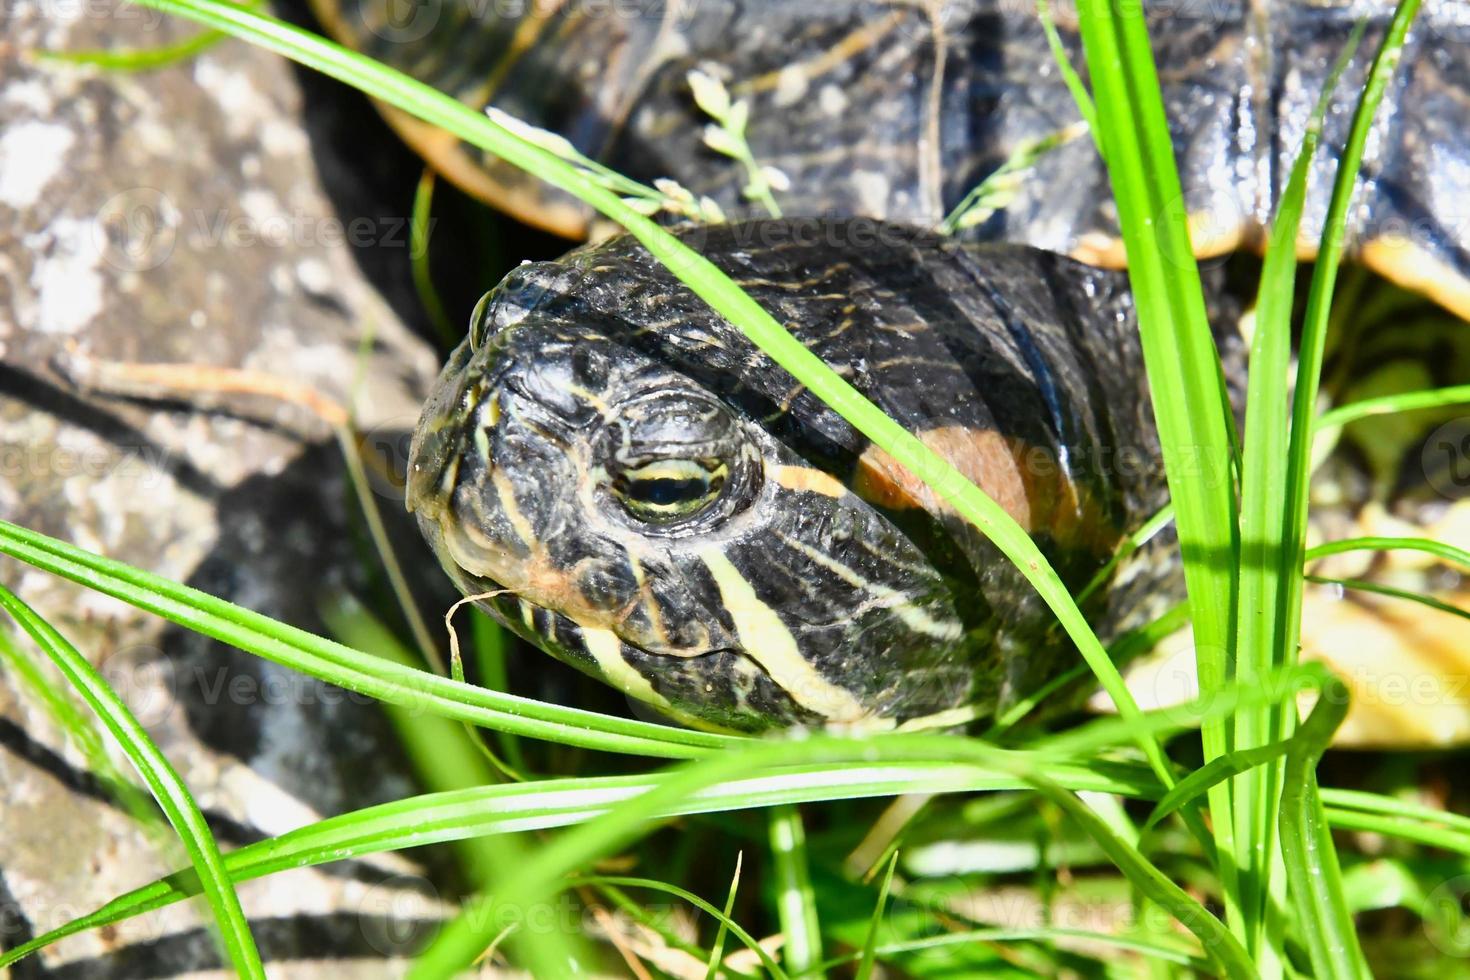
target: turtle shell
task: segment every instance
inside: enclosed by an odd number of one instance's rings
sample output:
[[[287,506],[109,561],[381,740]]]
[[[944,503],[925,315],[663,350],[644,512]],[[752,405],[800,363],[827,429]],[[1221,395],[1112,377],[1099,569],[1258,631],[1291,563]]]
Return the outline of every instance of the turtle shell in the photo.
[[[747,138],[758,162],[779,168],[791,182],[776,198],[787,214],[858,215],[932,227],[972,188],[1029,142],[1064,130],[1080,119],[1031,6],[987,0],[903,4],[841,0],[814,3],[732,0],[480,4],[315,0],[319,14],[338,39],[478,107],[491,105],[569,139],[580,151],[640,181],[670,178],[740,214],[745,176],[740,165],[703,144],[705,117],[693,101],[687,77],[695,67],[714,75],[751,107]],[[1200,255],[1258,246],[1315,102],[1355,22],[1369,21],[1363,51],[1372,50],[1392,12],[1391,5],[1354,0],[1144,0],[1184,189],[1182,201]],[[1348,233],[1351,246],[1373,270],[1470,318],[1470,256],[1465,246],[1470,193],[1470,1],[1425,0],[1369,147]],[[1077,138],[1043,155],[1010,204],[973,233],[979,237],[1027,243],[1102,265],[1122,265],[1123,252],[1105,170],[1090,141]],[[590,215],[581,204],[452,138],[394,112],[391,119],[436,167],[472,192],[530,222],[575,238],[586,234]],[[1360,56],[1342,79],[1310,180],[1300,250],[1312,254],[1325,216],[1338,148],[1343,144],[1369,59]],[[1054,18],[1071,63],[1084,70],[1073,7],[1054,2]]]

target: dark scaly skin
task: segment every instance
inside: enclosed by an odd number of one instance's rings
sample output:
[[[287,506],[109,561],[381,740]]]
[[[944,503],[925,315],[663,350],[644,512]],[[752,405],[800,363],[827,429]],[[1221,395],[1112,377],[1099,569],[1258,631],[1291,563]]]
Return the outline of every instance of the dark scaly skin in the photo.
[[[884,727],[970,705],[982,713],[1029,693],[1072,663],[1075,653],[1021,575],[981,535],[936,499],[919,502],[863,470],[869,442],[708,309],[632,239],[620,238],[514,271],[493,291],[469,340],[455,352],[424,412],[412,453],[409,501],[446,568],[466,593],[509,589],[486,605],[511,628],[548,651],[691,724],[746,731],[793,724]],[[1123,537],[1162,504],[1165,494],[1129,296],[1122,276],[1017,246],[972,246],[861,219],[841,222],[763,222],[682,232],[813,350],[892,416],[917,433],[950,432],[943,446],[961,464],[984,460],[981,481],[1023,521],[1071,588],[1087,582]],[[617,447],[645,443],[664,455],[720,456],[734,475],[716,505],[689,524],[662,531],[630,518],[610,490]],[[1116,629],[1165,586],[1146,577],[1108,592],[1088,611]],[[788,639],[811,675],[776,657]],[[1162,561],[1148,574],[1173,580],[1173,564]],[[757,603],[739,599],[731,584],[753,590]]]
[[[673,178],[738,214],[745,177],[740,167],[701,144],[704,117],[691,99],[685,75],[696,66],[720,74],[736,97],[751,101],[749,140],[758,160],[784,170],[793,186],[776,196],[787,214],[862,215],[930,227],[1025,141],[1054,133],[1079,120],[1030,3],[969,0],[906,2],[711,0],[482,4],[445,0],[408,6],[396,0],[318,1],[318,10],[339,39],[478,106],[488,103],[571,139],[579,149],[637,179]],[[1393,9],[1390,3],[1144,0],[1160,76],[1197,250],[1212,254],[1261,245],[1265,225],[1301,142],[1310,111],[1357,17],[1371,22],[1358,57],[1341,82],[1311,177],[1302,227],[1303,250],[1316,247],[1337,160],[1369,59]],[[1351,243],[1373,269],[1470,317],[1470,164],[1470,0],[1425,0],[1371,142],[1350,226]],[[1120,265],[1123,258],[1105,171],[1090,141],[1082,137],[1043,156],[1013,202],[976,232],[980,237],[1027,243],[1100,264]],[[587,211],[528,176],[399,120],[427,156],[455,179],[525,219],[579,238],[586,231]],[[1067,3],[1052,4],[1071,63],[1083,69],[1075,13]],[[550,15],[509,20],[504,11],[524,8]]]

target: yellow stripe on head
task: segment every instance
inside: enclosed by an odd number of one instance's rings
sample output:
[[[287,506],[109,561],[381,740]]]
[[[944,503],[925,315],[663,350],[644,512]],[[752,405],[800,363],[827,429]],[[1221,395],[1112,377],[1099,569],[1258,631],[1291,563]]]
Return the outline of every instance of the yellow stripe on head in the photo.
[[[776,612],[758,597],[750,583],[718,548],[705,548],[700,555],[719,588],[724,606],[733,621],[745,655],[757,662],[786,694],[799,705],[835,722],[855,722],[870,714],[849,691],[828,681],[803,657],[795,637]]]
[[[778,484],[788,489],[815,493],[838,499],[848,492],[848,488],[839,480],[827,472],[810,467],[767,463],[767,475]]]

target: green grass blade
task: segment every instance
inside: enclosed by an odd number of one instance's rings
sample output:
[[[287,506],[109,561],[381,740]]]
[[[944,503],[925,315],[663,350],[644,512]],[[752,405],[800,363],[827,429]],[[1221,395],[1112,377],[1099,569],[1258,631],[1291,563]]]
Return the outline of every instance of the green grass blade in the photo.
[[[1204,792],[1212,785],[1283,757],[1294,748],[1295,739],[1283,739],[1266,745],[1234,750],[1193,771],[1166,794],[1155,806],[1143,827],[1146,832],[1190,799]],[[1233,714],[1237,716],[1261,704],[1273,704],[1294,700],[1295,693],[1315,687],[1321,696],[1341,690],[1341,683],[1325,668],[1315,664],[1315,669],[1309,674],[1303,674],[1292,668],[1275,670],[1251,682],[1245,690],[1261,688],[1269,692],[1265,698],[1245,699]],[[1320,697],[1314,711],[1327,710]]]
[[[644,878],[620,876],[598,875],[574,878],[567,884],[572,888],[582,883],[646,889],[660,892],[674,896],[698,908],[718,921],[722,935],[726,932],[731,933],[756,955],[774,980],[787,980],[787,975],[753,936],[730,917],[730,902],[723,911],[688,890],[660,881]],[[730,895],[734,894],[733,883]]]
[[[1107,562],[1086,584],[1077,597],[1079,604],[1109,582],[1113,573],[1119,564],[1151,540],[1174,520],[1174,509],[1171,503],[1164,506],[1119,544],[1113,555]]]
[[[666,909],[646,908],[621,888],[606,881],[599,876],[588,878],[575,878],[570,883],[570,887],[579,888],[589,886],[639,926],[656,935],[671,950],[681,951],[694,962],[708,960],[708,951],[689,938],[682,927],[684,923],[677,918],[669,916]],[[728,977],[755,980],[754,974],[733,969],[725,965]],[[676,888],[673,884],[658,883],[666,888]],[[718,974],[712,980],[721,980]]]
[[[411,275],[417,295],[444,349],[451,349],[458,344],[463,335],[463,329],[455,326],[447,314],[433,280],[430,264],[430,239],[433,222],[432,211],[437,176],[432,168],[426,166],[416,186],[409,227]]]
[[[690,758],[743,740],[737,738],[676,729],[493,692],[426,671],[402,666],[323,638],[188,587],[6,522],[0,522],[0,552],[108,595],[253,654],[379,700],[489,728],[591,748],[668,758]]]
[[[1289,565],[1283,541],[1288,527],[1280,502],[1286,498],[1286,470],[1280,465],[1289,448],[1292,313],[1294,305],[1297,264],[1297,241],[1306,197],[1307,183],[1333,93],[1360,40],[1365,24],[1360,21],[1346,42],[1320,93],[1274,216],[1260,280],[1249,363],[1241,485],[1239,579],[1235,677],[1244,684],[1256,683],[1279,663],[1290,661],[1282,649],[1288,632],[1279,615],[1285,612],[1282,591],[1299,579],[1298,567]],[[1280,976],[1285,953],[1266,931],[1267,902],[1281,899],[1273,816],[1281,777],[1275,754],[1266,755],[1260,768],[1248,766],[1231,786],[1241,914],[1246,943],[1269,976]],[[1290,700],[1239,711],[1234,717],[1232,753],[1253,750],[1289,734],[1295,706]]]
[[[384,710],[421,785],[428,790],[449,792],[497,782],[492,766],[500,766],[466,724],[385,704]],[[370,651],[401,665],[413,665],[415,657],[397,637],[356,601],[346,594],[322,605],[322,618],[336,635],[357,648]],[[462,874],[477,888],[492,888],[523,860],[523,842],[516,837],[493,842],[481,837],[465,837],[453,842]],[[524,941],[542,944],[535,954],[543,966],[584,958],[585,950],[577,935],[531,930]]]
[[[469,726],[433,716],[385,705],[385,711],[426,789],[446,790],[498,781],[497,774],[517,782],[525,777],[496,757]],[[416,666],[417,659],[392,631],[348,593],[342,593],[321,604],[318,611],[334,638],[354,648],[375,653],[403,666]]]
[[[1200,689],[1209,692],[1225,682],[1232,657],[1236,584],[1237,524],[1231,467],[1234,452],[1229,405],[1183,210],[1176,205],[1184,199],[1141,5],[1082,0],[1078,5],[1079,24],[1097,112],[1097,132],[1118,209],[1148,378],[1185,567]],[[1222,785],[1211,791],[1210,806],[1224,892],[1232,920],[1238,916],[1229,790]],[[1206,758],[1222,755],[1228,748],[1225,722],[1213,719],[1203,730]]]
[[[473,645],[473,655],[479,671],[479,686],[506,693],[509,689],[507,661],[510,646],[507,632],[484,611],[474,607],[471,613],[471,634]],[[495,737],[505,761],[516,778],[524,778],[530,771],[519,738],[511,733],[497,730]]]
[[[1064,946],[1070,941],[1079,947],[1091,949],[1103,948],[1135,953],[1164,962],[1189,967],[1201,975],[1207,975],[1212,969],[1211,963],[1179,947],[1114,934],[1058,927],[1014,928],[1000,928],[968,930],[886,944],[877,950],[879,956],[886,957],[972,943],[1049,942]],[[828,962],[833,967],[851,962],[857,957],[856,953]]]
[[[1255,980],[1256,970],[1245,950],[1224,925],[1157,868],[1131,844],[1115,832],[1104,819],[1085,804],[1074,794],[1061,789],[1049,780],[1038,776],[1033,781],[1037,788],[1085,830],[1144,897],[1171,913],[1183,925],[1197,936],[1218,972],[1228,977]]]
[[[705,980],[718,980],[719,967],[723,958],[726,939],[732,921],[730,917],[738,891],[743,861],[743,852],[737,852],[736,862],[722,915],[719,919],[719,925],[715,939],[711,947],[706,970]],[[757,943],[752,947],[748,944],[748,948],[761,949]]]
[[[1400,58],[1409,27],[1417,11],[1420,0],[1401,0],[1380,44],[1356,108],[1346,146],[1341,154],[1309,291],[1298,354],[1297,380],[1293,398],[1285,478],[1286,502],[1283,508],[1278,603],[1275,618],[1280,625],[1279,650],[1287,663],[1295,662],[1300,634],[1304,579],[1294,573],[1304,565],[1310,473],[1313,467],[1314,420],[1333,294],[1345,242],[1347,216],[1373,121]],[[1281,839],[1292,903],[1297,908],[1314,966],[1320,976],[1360,976],[1368,973],[1356,936],[1316,782],[1314,755],[1299,747],[1287,756],[1280,812]],[[1320,735],[1331,719],[1314,711],[1308,723],[1316,723],[1323,750],[1334,727]],[[1282,714],[1282,725],[1290,724],[1289,705]]]
[[[159,70],[192,59],[228,37],[220,31],[206,30],[178,42],[147,48],[77,51],[48,51],[38,53],[45,60],[96,67],[103,70],[136,72]]]
[[[1098,113],[1098,124],[1123,233],[1149,376],[1181,542],[1189,571],[1191,603],[1201,645],[1216,644],[1219,653],[1206,659],[1202,685],[1222,682],[1234,591],[1226,556],[1234,555],[1235,508],[1229,471],[1231,447],[1226,419],[1230,409],[1221,384],[1219,361],[1206,315],[1202,289],[1184,217],[1177,205],[1183,198],[1141,6],[1085,2],[1078,4],[1080,25]]]
[[[889,857],[867,933],[861,951],[861,957],[856,974],[856,980],[870,980],[875,966],[877,942],[898,858],[898,851],[894,850]]]
[[[444,791],[497,782],[496,773],[484,757],[475,749],[465,728],[456,722],[386,704],[385,711],[413,768],[419,775],[424,787],[431,791]],[[341,594],[320,605],[320,614],[329,631],[344,643],[401,665],[412,666],[416,658],[391,630],[373,616],[350,594]]]
[[[790,805],[771,808],[767,813],[768,832],[774,870],[774,885],[778,919],[786,940],[783,950],[783,958],[788,972],[794,977],[820,976],[816,970],[822,959],[821,932],[809,870],[805,828],[799,808]]]
[[[1310,955],[1313,968],[1318,977],[1369,977],[1342,886],[1341,871],[1313,771],[1348,709],[1350,698],[1346,686],[1334,678],[1323,688],[1315,709],[1300,728],[1287,755],[1279,817],[1282,851],[1301,933]]]
[[[1470,620],[1470,611],[1429,595],[1365,580],[1309,575],[1304,579],[1315,584],[1334,585],[1342,588],[1371,593],[1418,603],[1434,610]]]
[[[548,779],[537,783],[487,785],[466,790],[411,797],[333,817],[226,854],[225,863],[232,879],[240,881],[298,868],[393,850],[483,836],[576,825],[598,817],[610,806],[627,801],[659,785],[661,775]],[[1027,781],[1010,773],[908,756],[891,763],[869,761],[862,743],[854,743],[847,759],[773,768],[757,776],[734,778],[653,814],[654,819],[767,806],[891,796],[907,793],[982,792],[1024,789]],[[0,956],[0,968],[65,937],[163,907],[199,892],[192,874],[174,875],[119,897],[96,912],[77,919]],[[1048,761],[1047,772],[1068,789],[1150,798],[1161,792],[1152,776],[1142,766]]]
[[[634,798],[659,784],[661,775],[550,779],[538,784],[493,785],[403,799],[327,819],[224,855],[231,879],[241,881],[302,867],[464,838],[567,826],[595,819],[613,805]],[[910,755],[881,764],[869,759],[868,743],[853,743],[849,759],[770,769],[756,776],[732,779],[653,815],[657,818],[766,806],[921,793],[947,793],[1015,790],[1030,785],[1019,776]],[[1322,792],[1333,827],[1370,830],[1470,855],[1470,818],[1371,793],[1327,788]],[[193,874],[181,873],[131,892],[20,947],[0,955],[1,968],[67,936],[143,914],[199,893]],[[1142,767],[1067,762],[1051,758],[1030,764],[1069,789],[1156,799],[1162,790]],[[1279,682],[1293,689],[1310,678],[1283,678]],[[1079,758],[1095,755],[1079,747]]]
[[[231,879],[241,881],[301,867],[460,838],[562,826],[593,819],[610,805],[642,793],[659,781],[657,775],[550,780],[538,786],[484,786],[471,791],[414,797],[335,817],[224,855]],[[914,761],[876,770],[866,762],[808,767],[721,784],[663,815],[674,816],[773,804],[786,804],[918,792],[971,792],[1024,788],[1025,780],[948,765]],[[1470,818],[1362,791],[1323,789],[1331,826],[1370,831],[1470,855]],[[67,936],[130,918],[198,894],[197,879],[184,872],[117,898],[104,907],[0,955],[1,968]],[[1137,781],[1109,779],[1105,773],[1048,762],[1046,770],[1071,789],[1146,797],[1155,784],[1139,771]],[[884,946],[883,955],[899,951]],[[1027,933],[1014,939],[1036,938]]]
[[[199,808],[175,770],[106,681],[70,642],[10,591],[0,585],[0,604],[54,663],[106,727],[145,782],[186,848],[218,925],[220,942],[239,976],[264,980],[265,973],[246,919],[216,843]]]
[[[1188,624],[1188,609],[1186,604],[1180,603],[1146,625],[1127,632],[1113,641],[1108,647],[1109,655],[1120,667],[1125,665],[1134,657],[1151,651],[1162,641]],[[1086,676],[1086,669],[1084,665],[1072,669],[1054,678],[1026,697],[1019,699],[1001,715],[997,716],[981,737],[989,741],[999,741],[1004,734],[1054,693],[1077,684]]]
[[[1139,708],[1066,588],[1029,535],[997,503],[810,352],[716,266],[633,209],[590,174],[428,86],[309,33],[219,0],[140,0],[145,6],[188,18],[265,47],[347,83],[498,156],[573,195],[620,224],[693,291],[817,397],[923,481],[987,536],[1030,582],[1055,615],[1124,717],[1138,718]],[[1157,742],[1141,736],[1140,747],[1163,781],[1173,781],[1171,770]]]
[[[1036,0],[1037,14],[1055,64],[1067,88],[1082,119],[1087,125],[1095,144],[1098,142],[1098,125],[1096,108],[1091,95],[1072,64],[1064,47],[1052,17],[1048,0]],[[1100,155],[1103,149],[1098,144]]]
[[[1470,845],[1470,815],[1457,813],[1433,808],[1408,800],[1404,800],[1376,793],[1338,788],[1322,788],[1320,792],[1326,805],[1330,806],[1334,813],[1361,812],[1422,824],[1431,823],[1448,828],[1463,836],[1463,846]]]
[[[1419,0],[1400,1],[1370,68],[1368,82],[1358,101],[1347,142],[1340,159],[1309,292],[1298,355],[1297,383],[1292,404],[1291,437],[1287,460],[1286,532],[1283,536],[1283,566],[1295,569],[1303,566],[1315,414],[1332,297],[1345,242],[1346,221],[1371,126],[1400,58],[1408,29],[1418,11]],[[1289,656],[1294,656],[1299,638],[1302,592],[1298,582],[1283,591],[1285,607],[1280,618],[1287,630],[1283,646]]]
[[[1459,385],[1411,392],[1407,392],[1367,399],[1339,406],[1323,414],[1316,422],[1315,429],[1317,433],[1341,427],[1353,421],[1371,416],[1470,403],[1470,385]]]
[[[572,829],[537,851],[521,869],[514,888],[469,904],[461,916],[448,925],[415,964],[410,976],[420,979],[450,977],[474,958],[486,941],[483,928],[520,908],[531,907],[555,894],[561,876],[631,842],[646,831],[656,814],[721,781],[756,772],[769,765],[798,761],[830,764],[863,758],[871,762],[896,762],[906,757],[966,762],[1015,775],[1038,789],[1077,800],[1053,781],[1038,774],[1050,768],[1033,755],[1000,749],[974,739],[931,735],[901,734],[861,740],[815,735],[806,739],[775,743],[752,742],[689,765],[669,774],[648,792],[609,810],[596,824]],[[1239,947],[1218,921],[1124,842],[1124,850],[1106,849],[1127,875],[1202,938],[1206,947],[1234,974]]]
[[[1204,692],[1190,701],[1149,712],[1144,716],[1144,723],[1165,738],[1202,726],[1211,719],[1229,717],[1243,706],[1248,707],[1279,702],[1295,690],[1320,688],[1331,673],[1321,663],[1309,662],[1275,670],[1259,682],[1248,685],[1232,682],[1215,691]],[[1097,719],[1072,728],[1036,738],[1026,746],[1028,751],[1050,758],[1082,758],[1114,749],[1126,740],[1128,727],[1134,723],[1111,717]]]
[[[359,446],[359,437],[350,424],[336,427],[335,436],[342,455],[352,491],[380,564],[423,661],[441,675],[447,671],[445,663],[422,615],[390,539],[378,505],[378,499],[368,478]]]
[[[1306,562],[1335,554],[1363,550],[1382,551],[1405,550],[1423,552],[1470,569],[1470,551],[1437,540],[1421,538],[1365,537],[1359,537],[1323,543],[1307,549],[1305,553]]]
[[[87,716],[72,699],[64,687],[60,687],[40,671],[36,662],[15,645],[8,630],[0,630],[0,668],[14,675],[23,689],[39,701],[56,726],[63,731],[86,760],[88,772],[117,800],[132,817],[146,827],[167,833],[152,798],[121,773],[108,755],[95,719]]]
[[[1459,833],[1423,823],[1417,823],[1379,814],[1333,808],[1327,811],[1329,822],[1336,829],[1359,831],[1387,836],[1421,844],[1470,857],[1470,834]]]
[[[1238,749],[1216,758],[1192,772],[1178,783],[1152,810],[1143,828],[1145,832],[1151,829],[1160,821],[1191,800],[1204,793],[1211,787],[1240,774],[1284,756],[1290,744],[1288,739],[1249,749]]]

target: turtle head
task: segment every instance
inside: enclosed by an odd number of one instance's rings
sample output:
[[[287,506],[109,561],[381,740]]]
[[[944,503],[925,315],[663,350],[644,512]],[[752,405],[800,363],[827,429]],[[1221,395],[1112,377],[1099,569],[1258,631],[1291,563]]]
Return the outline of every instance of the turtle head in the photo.
[[[803,462],[754,418],[659,354],[630,322],[552,301],[559,265],[523,266],[479,303],[467,339],[449,360],[423,413],[411,449],[408,503],[446,570],[466,595],[489,594],[479,602],[508,628],[556,656],[689,724],[746,731],[791,724],[890,725],[893,717],[951,705],[969,689],[968,672],[948,657],[927,686],[900,670],[906,643],[956,643],[961,631],[941,578],[894,527],[835,478]]]

